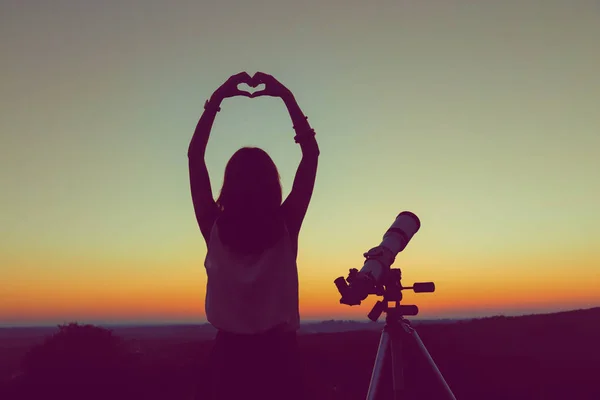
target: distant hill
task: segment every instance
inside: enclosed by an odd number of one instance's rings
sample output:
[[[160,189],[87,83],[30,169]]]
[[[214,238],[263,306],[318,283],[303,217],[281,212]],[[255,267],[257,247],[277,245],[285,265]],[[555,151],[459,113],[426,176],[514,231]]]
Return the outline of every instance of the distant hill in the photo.
[[[209,340],[215,337],[216,329],[206,322],[201,324],[176,324],[170,325],[166,324],[132,325],[99,325],[109,328],[117,335],[125,339],[170,339]],[[494,316],[479,318],[449,319],[431,319],[425,320],[408,318],[413,326],[435,325],[461,323],[463,324],[470,321],[479,321],[503,319],[509,321],[535,321],[547,319],[565,318],[570,319],[584,318],[595,313],[600,314],[600,307],[589,309],[568,311],[544,314],[535,314],[519,316]],[[384,325],[383,315],[378,322],[349,320],[327,320],[315,322],[303,322],[298,334],[330,333],[358,331],[381,331]],[[56,326],[47,326],[43,327],[0,327],[0,347],[27,345],[37,342],[56,331]]]

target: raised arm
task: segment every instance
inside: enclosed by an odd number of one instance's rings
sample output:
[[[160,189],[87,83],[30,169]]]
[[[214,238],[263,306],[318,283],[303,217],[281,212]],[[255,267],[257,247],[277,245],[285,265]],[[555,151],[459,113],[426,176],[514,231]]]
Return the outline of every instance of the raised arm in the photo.
[[[302,158],[297,170],[290,193],[283,203],[282,208],[285,220],[291,235],[297,241],[298,236],[312,196],[315,182],[318,163],[319,150],[314,133],[291,91],[272,76],[258,71],[253,78],[256,83],[265,83],[265,89],[254,93],[253,97],[264,96],[280,97],[284,102],[291,118],[296,135],[295,139],[300,145],[302,152]]]
[[[291,191],[283,203],[282,208],[287,225],[291,235],[296,238],[299,236],[300,229],[308,208],[312,195],[315,183],[318,164],[318,159],[320,152],[314,133],[293,96],[290,96],[283,99],[291,117],[296,134],[296,142],[300,145],[302,153],[302,157],[296,172]]]
[[[221,102],[226,98],[241,95],[250,97],[250,93],[239,91],[237,87],[239,83],[252,81],[248,73],[242,72],[231,77],[220,87],[214,92],[210,99],[205,104],[205,109],[196,127],[188,149],[188,160],[191,194],[196,218],[203,237],[208,245],[211,228],[218,214],[218,209],[213,197],[209,176],[205,161],[205,154],[208,141],[216,114],[220,109]]]

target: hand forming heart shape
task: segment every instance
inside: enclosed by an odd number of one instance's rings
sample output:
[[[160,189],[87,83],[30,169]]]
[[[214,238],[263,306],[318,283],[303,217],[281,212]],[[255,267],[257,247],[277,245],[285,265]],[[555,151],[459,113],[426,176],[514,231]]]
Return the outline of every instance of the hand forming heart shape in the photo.
[[[241,95],[247,96],[252,98],[262,96],[286,98],[292,93],[284,85],[271,75],[261,72],[256,72],[251,78],[247,73],[241,76],[242,80],[238,81],[238,87],[240,83],[245,83],[252,88],[256,88],[260,85],[264,85],[264,89],[251,92],[247,91]],[[240,91],[239,87],[237,91]]]
[[[261,96],[278,97],[284,99],[288,99],[292,94],[287,88],[271,75],[262,72],[258,72],[252,77],[245,72],[241,72],[232,76],[214,92],[212,98],[220,100],[236,96],[243,96],[252,98]],[[251,93],[249,89],[243,89],[238,86],[246,85],[257,90],[252,91]],[[265,85],[263,89],[258,89],[256,87]]]

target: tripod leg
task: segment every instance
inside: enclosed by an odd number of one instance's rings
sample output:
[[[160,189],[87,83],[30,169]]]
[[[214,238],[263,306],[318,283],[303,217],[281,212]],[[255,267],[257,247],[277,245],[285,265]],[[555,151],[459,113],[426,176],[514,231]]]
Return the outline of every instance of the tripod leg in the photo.
[[[376,357],[367,395],[367,400],[376,400],[381,388],[380,385],[386,359],[389,354],[390,342],[390,336],[388,331],[385,327],[382,332]]]
[[[402,344],[402,336],[404,332],[395,327],[395,329],[390,332],[390,349],[392,360],[392,372],[393,394],[395,400],[408,399],[413,397],[406,387],[406,380],[404,374],[404,360]]]
[[[414,328],[410,327],[407,332],[412,336],[416,343],[418,348],[421,352],[431,368],[445,392],[447,398],[452,400],[456,400],[456,399],[450,388],[445,380],[442,375],[434,361]]]

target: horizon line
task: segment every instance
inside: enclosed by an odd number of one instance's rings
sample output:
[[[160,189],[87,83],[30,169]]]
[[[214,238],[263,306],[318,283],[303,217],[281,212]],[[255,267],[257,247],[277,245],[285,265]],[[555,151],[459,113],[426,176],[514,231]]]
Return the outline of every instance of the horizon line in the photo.
[[[169,326],[194,326],[211,325],[207,320],[203,319],[195,321],[167,321],[163,320],[137,321],[119,321],[112,322],[96,320],[98,321],[73,320],[60,322],[46,323],[35,322],[29,323],[9,323],[5,324],[0,321],[0,329],[19,328],[46,328],[55,327],[72,323],[77,323],[81,325],[93,325],[103,327],[146,327]],[[427,317],[419,318],[409,318],[413,321],[446,321],[450,320],[454,321],[467,320],[498,317],[503,316],[512,317],[536,315],[545,315],[588,310],[600,308],[600,306],[569,309],[568,310],[536,311],[513,313],[492,313],[484,315],[460,316]],[[327,322],[348,322],[369,324],[386,322],[381,318],[377,321],[366,320],[362,319],[328,318],[307,318],[301,320],[300,325],[306,325]]]

